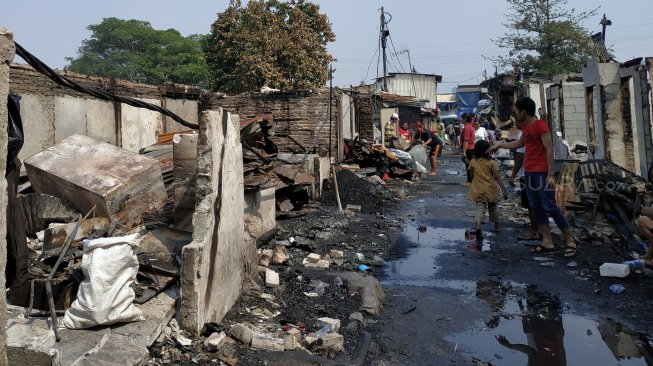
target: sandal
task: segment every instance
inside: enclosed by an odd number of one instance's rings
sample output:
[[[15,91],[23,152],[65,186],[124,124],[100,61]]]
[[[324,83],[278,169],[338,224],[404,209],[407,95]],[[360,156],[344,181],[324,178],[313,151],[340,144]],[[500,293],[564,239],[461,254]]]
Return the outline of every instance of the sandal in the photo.
[[[539,234],[535,236],[527,235],[522,235],[517,238],[520,241],[529,241],[542,240],[542,236]]]
[[[577,254],[577,247],[574,246],[574,247],[567,245],[565,249],[564,257],[567,258],[574,258]]]
[[[555,251],[555,247],[551,248],[547,248],[541,245],[537,245],[535,248],[530,251],[531,253],[536,254],[545,253],[549,253]]]

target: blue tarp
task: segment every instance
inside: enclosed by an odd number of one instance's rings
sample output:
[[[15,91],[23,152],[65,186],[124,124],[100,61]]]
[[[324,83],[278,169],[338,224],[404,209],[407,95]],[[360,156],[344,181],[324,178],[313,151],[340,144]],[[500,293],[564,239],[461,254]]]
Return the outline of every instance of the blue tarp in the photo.
[[[456,96],[457,101],[458,105],[458,109],[457,113],[458,117],[461,117],[463,113],[474,113],[474,110],[476,107],[481,95],[480,91],[475,91],[473,92],[458,92]]]

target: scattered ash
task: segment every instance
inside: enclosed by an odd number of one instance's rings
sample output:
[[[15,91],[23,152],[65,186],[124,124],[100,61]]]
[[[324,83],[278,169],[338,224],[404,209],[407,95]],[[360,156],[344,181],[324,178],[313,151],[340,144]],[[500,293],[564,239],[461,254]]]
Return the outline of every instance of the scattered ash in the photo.
[[[358,205],[362,207],[362,211],[368,213],[384,212],[390,205],[396,201],[395,194],[383,186],[375,184],[365,179],[346,169],[337,172],[337,180],[341,203],[344,209],[347,204]],[[321,201],[324,206],[337,206],[336,192],[333,180],[330,180],[325,183]]]

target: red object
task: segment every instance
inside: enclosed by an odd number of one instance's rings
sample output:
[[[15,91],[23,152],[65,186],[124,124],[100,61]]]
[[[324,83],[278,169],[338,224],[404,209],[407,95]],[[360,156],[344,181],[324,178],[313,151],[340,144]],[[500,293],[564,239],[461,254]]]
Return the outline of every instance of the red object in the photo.
[[[467,123],[464,127],[461,138],[461,146],[464,142],[468,142],[467,149],[468,150],[472,150],[474,149],[475,141],[475,130],[472,123]]]
[[[410,130],[405,130],[402,128],[399,129],[399,134],[403,136],[407,141],[411,141],[412,139],[411,133]]]
[[[536,120],[522,128],[522,140],[524,143],[526,151],[524,158],[524,171],[532,173],[547,173],[548,171],[546,152],[542,140],[542,135],[549,131],[548,125],[543,120]]]
[[[382,180],[383,179],[384,181],[388,181],[390,179],[388,173],[386,172],[384,172]]]

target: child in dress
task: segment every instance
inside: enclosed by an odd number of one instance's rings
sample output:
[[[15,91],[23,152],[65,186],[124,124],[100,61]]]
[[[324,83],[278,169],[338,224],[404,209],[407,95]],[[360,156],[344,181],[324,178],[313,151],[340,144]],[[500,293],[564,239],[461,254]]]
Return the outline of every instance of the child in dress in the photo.
[[[498,191],[495,182],[499,185],[503,193],[504,201],[508,197],[506,189],[495,161],[491,158],[488,152],[490,145],[486,140],[477,141],[474,148],[474,157],[469,164],[469,169],[472,175],[472,179],[466,199],[476,202],[476,209],[475,218],[478,237],[482,237],[481,224],[487,210],[489,214],[490,221],[494,222],[494,230],[499,231],[499,215],[497,207],[498,195]]]

